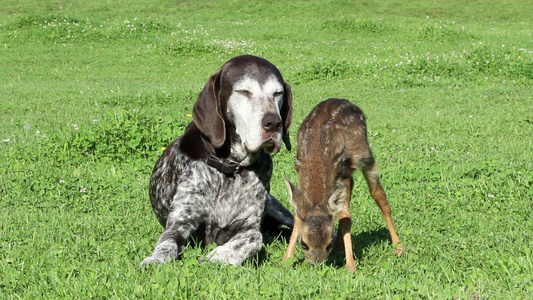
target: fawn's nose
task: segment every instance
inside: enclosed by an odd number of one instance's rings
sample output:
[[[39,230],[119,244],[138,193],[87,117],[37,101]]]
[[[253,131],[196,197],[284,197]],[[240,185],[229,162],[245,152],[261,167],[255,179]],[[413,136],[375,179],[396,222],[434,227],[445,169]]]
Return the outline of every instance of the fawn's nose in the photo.
[[[310,250],[307,257],[310,264],[311,263],[313,265],[318,265],[322,263],[326,260],[327,256],[327,252],[325,251],[321,251],[316,249],[314,250]]]
[[[266,115],[265,115],[262,120],[262,125],[264,129],[268,132],[279,132],[281,128],[282,124],[282,121],[280,117],[276,114],[271,113]]]

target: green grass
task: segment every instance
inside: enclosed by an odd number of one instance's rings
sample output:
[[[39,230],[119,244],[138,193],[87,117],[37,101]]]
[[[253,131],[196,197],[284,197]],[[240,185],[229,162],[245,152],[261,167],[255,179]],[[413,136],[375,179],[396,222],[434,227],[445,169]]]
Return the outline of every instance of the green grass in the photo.
[[[533,292],[533,139],[533,50],[532,3],[525,1],[266,1],[252,4],[246,1],[47,1],[3,1],[0,20],[0,299],[67,298],[135,299],[140,298],[260,298],[463,299],[528,299]],[[146,194],[151,170],[163,148],[181,134],[191,119],[192,104],[209,76],[231,57],[245,53],[263,56],[277,65],[294,90],[293,142],[301,121],[316,103],[330,97],[348,98],[362,108],[368,117],[369,138],[380,166],[382,183],[387,191],[399,235],[409,250],[402,258],[395,257],[381,216],[358,173],[352,203],[354,246],[359,271],[354,276],[343,269],[342,262],[315,267],[306,264],[299,249],[295,264],[281,263],[286,241],[273,240],[261,255],[238,267],[198,263],[209,249],[188,247],[181,260],[146,270],[137,269],[138,262],[150,254],[162,229],[153,214]],[[283,175],[297,181],[293,164],[296,151],[276,153],[271,192],[289,207]]]

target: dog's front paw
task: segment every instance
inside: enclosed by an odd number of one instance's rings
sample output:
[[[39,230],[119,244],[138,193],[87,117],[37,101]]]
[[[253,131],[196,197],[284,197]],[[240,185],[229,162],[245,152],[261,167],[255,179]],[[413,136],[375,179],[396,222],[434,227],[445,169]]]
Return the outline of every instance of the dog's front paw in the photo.
[[[166,263],[170,261],[172,259],[169,257],[165,257],[151,256],[146,258],[138,265],[141,267],[146,267],[150,265],[157,265],[162,263]]]
[[[209,253],[206,257],[207,260],[212,263],[230,264],[237,265],[240,263],[234,260],[224,248],[219,246]]]
[[[234,247],[231,247],[230,243],[217,247],[208,254],[206,258],[213,263],[218,263],[227,265],[231,265],[238,266],[242,264],[244,260],[250,256],[251,251],[236,251]],[[257,251],[252,252],[255,254]]]
[[[152,255],[143,260],[140,264],[140,266],[155,265],[168,262],[178,257],[179,249],[177,243],[173,240],[169,239],[162,242],[158,243]]]

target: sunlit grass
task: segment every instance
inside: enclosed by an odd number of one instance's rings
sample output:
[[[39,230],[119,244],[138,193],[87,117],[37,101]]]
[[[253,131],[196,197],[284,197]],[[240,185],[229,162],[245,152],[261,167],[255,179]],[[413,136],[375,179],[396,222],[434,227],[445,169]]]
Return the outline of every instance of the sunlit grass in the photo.
[[[532,233],[533,165],[533,89],[533,32],[530,22],[531,4],[524,1],[446,2],[272,1],[253,4],[240,1],[163,3],[159,1],[72,1],[62,4],[52,1],[7,1],[0,14],[0,298],[219,298],[323,298],[403,299],[407,298],[528,299],[533,287]],[[330,97],[348,98],[363,109],[368,119],[369,139],[381,171],[381,180],[393,209],[393,218],[408,253],[397,259],[378,208],[369,196],[362,176],[356,174],[352,204],[353,228],[358,274],[345,272],[341,255],[324,266],[309,267],[298,247],[294,264],[280,262],[287,244],[281,239],[266,245],[262,254],[239,267],[199,263],[210,249],[188,247],[179,261],[145,270],[136,267],[150,253],[161,231],[148,201],[148,182],[155,161],[172,140],[181,134],[191,119],[192,107],[207,78],[232,56],[246,53],[263,56],[277,65],[294,90],[293,145],[299,124],[316,103]],[[271,192],[289,207],[283,176],[295,182],[294,151],[275,154]]]

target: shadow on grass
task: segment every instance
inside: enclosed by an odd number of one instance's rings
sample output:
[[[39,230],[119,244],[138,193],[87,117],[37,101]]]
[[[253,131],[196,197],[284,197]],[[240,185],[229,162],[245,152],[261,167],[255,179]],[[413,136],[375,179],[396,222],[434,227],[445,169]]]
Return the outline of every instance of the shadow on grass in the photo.
[[[368,249],[384,241],[391,244],[390,236],[389,232],[387,228],[383,227],[375,230],[363,232],[356,235],[352,235],[352,247],[355,257],[356,261],[363,259],[363,253]],[[339,249],[334,249],[330,254],[326,263],[327,265],[339,267],[345,267],[345,252],[343,246]]]
[[[292,231],[292,229],[285,227],[280,227],[276,228],[269,228],[266,230],[262,227],[263,239],[263,244],[265,245],[255,257],[251,258],[255,267],[259,267],[263,265],[267,261],[270,259],[269,254],[265,247],[273,243],[278,241],[282,243],[285,247],[289,242]]]
[[[391,243],[389,232],[386,227],[374,230],[363,232],[356,235],[352,235],[352,248],[357,261],[363,259],[363,253],[368,249],[383,242]],[[345,254],[343,246],[339,248],[334,248],[329,255],[325,265],[341,268],[345,267]],[[291,230],[286,228],[284,230],[279,232],[278,235],[271,235],[265,236],[265,244],[268,245],[278,240],[286,247],[290,238]],[[264,246],[263,249],[257,254],[256,258],[253,258],[253,263],[255,267],[260,267],[269,259],[269,255]],[[304,257],[302,257],[294,260],[293,264],[296,265],[307,263]]]

